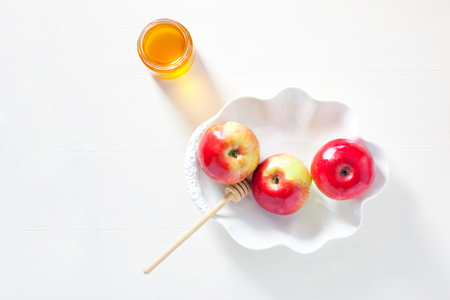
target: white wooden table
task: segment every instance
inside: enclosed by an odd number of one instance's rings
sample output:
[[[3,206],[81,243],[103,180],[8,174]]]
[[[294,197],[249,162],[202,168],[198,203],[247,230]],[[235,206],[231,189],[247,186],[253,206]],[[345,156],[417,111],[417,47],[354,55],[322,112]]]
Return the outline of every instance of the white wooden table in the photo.
[[[17,1],[1,0],[0,8],[0,299],[450,299],[450,294],[450,6],[450,1],[219,1]],[[151,274],[144,276],[141,269],[201,216],[187,196],[183,166],[187,141],[195,128],[218,111],[223,104],[241,95],[269,98],[288,86],[300,87],[317,99],[341,101],[353,107],[360,117],[362,135],[384,147],[390,159],[391,175],[386,191],[365,205],[363,226],[356,234],[346,239],[331,241],[314,254],[300,255],[282,247],[261,251],[252,251],[241,247],[214,221],[209,222]],[[184,24],[192,34],[197,52],[197,61],[189,77],[169,82],[154,81],[138,58],[136,40],[142,28],[151,21],[163,17],[172,18]]]

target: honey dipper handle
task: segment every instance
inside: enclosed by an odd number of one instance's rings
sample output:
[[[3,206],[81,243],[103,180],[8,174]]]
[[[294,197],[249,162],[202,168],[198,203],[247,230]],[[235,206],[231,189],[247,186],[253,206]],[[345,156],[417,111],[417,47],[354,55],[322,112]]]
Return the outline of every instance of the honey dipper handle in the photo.
[[[221,200],[211,209],[207,212],[192,226],[163,252],[151,263],[144,269],[144,273],[148,274],[155,268],[174,251],[183,243],[194,233],[231,200],[233,200],[235,197],[233,193],[229,193]]]

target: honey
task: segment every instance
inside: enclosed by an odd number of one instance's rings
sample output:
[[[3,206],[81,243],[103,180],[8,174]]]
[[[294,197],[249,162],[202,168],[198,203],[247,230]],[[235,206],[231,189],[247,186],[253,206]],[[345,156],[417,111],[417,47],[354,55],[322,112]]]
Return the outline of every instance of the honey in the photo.
[[[177,29],[170,25],[169,26],[163,25],[159,25],[154,28],[149,32],[144,41],[144,52],[147,57],[151,60],[162,65],[171,66],[169,65],[175,64],[177,60],[181,58],[185,47],[185,43],[184,39],[182,35]]]
[[[170,79],[179,77],[186,73],[190,68],[194,60],[193,45],[191,36],[184,26],[175,21],[167,19],[159,19],[147,25],[142,32],[138,40],[138,52],[140,57],[143,62],[152,72],[154,76],[165,79]]]

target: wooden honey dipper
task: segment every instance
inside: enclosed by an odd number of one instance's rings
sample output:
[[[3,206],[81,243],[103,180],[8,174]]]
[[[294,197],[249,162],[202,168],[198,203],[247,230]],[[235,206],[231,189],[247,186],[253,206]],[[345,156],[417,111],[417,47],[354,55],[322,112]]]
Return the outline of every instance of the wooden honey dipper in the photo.
[[[183,243],[195,232],[230,201],[238,202],[246,196],[251,190],[251,181],[249,178],[245,178],[245,179],[235,184],[227,186],[225,189],[226,196],[222,199],[211,209],[207,212],[193,225],[181,236],[164,251],[151,263],[144,269],[144,273],[148,274],[155,268],[174,251]]]

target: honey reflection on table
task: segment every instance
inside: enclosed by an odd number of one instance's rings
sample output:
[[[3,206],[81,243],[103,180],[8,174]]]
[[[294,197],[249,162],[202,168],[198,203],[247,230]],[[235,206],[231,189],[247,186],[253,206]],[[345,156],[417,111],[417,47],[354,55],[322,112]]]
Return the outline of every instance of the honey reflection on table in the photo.
[[[197,128],[201,124],[216,114],[222,107],[224,103],[221,99],[202,61],[200,56],[197,51],[193,65],[187,73],[179,78],[168,80],[154,78],[160,87],[173,102],[182,113],[184,117],[188,120],[193,129]]]

